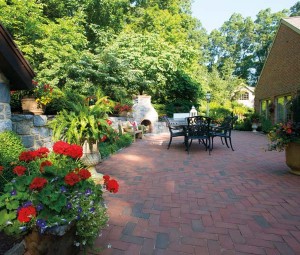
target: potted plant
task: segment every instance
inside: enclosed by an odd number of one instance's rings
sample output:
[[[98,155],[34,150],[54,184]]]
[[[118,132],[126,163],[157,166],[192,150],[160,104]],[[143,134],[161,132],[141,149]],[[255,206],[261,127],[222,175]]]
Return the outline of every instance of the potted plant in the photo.
[[[285,150],[286,159],[286,163],[290,169],[290,172],[297,175],[300,175],[300,156],[299,158],[300,152],[300,94],[293,98],[293,99],[289,105],[292,116],[292,120],[291,120],[286,123],[280,123],[275,125],[271,130],[268,135],[270,142],[268,150],[274,150],[281,151]]]
[[[21,152],[18,161],[12,163],[7,170],[11,171],[16,175],[13,179],[5,184],[3,192],[0,198],[0,230],[9,235],[25,237],[26,249],[30,254],[40,255],[55,251],[59,254],[76,254],[78,250],[74,246],[85,248],[91,246],[101,230],[106,225],[108,218],[102,195],[104,188],[114,193],[118,191],[118,182],[105,176],[104,185],[98,184],[90,179],[91,174],[84,166],[79,159],[82,155],[82,146],[67,143],[62,141],[55,142],[51,153],[47,148],[42,148],[32,151],[27,151]],[[3,177],[1,174],[5,167],[0,166],[0,178]]]
[[[117,133],[111,126],[112,122],[108,118],[108,112],[111,110],[109,100],[105,97],[98,96],[93,105],[89,105],[84,98],[70,99],[69,101],[75,103],[70,103],[70,110],[63,110],[57,114],[55,118],[47,124],[53,129],[53,141],[62,140],[83,146],[84,150],[82,159],[86,165],[88,165],[94,179],[99,178],[94,166],[100,162],[101,158],[98,148],[98,143],[104,142],[108,139],[112,141],[117,137]]]
[[[257,132],[257,129],[259,125],[260,121],[260,116],[257,112],[253,112],[255,113],[250,114],[250,118],[252,125],[252,130],[253,132]]]
[[[45,110],[46,105],[50,103],[52,101],[53,97],[53,87],[48,84],[42,84],[35,81],[32,81],[34,87],[32,90],[24,91],[20,92],[22,97],[21,101],[23,113],[32,113],[36,115],[43,114]]]

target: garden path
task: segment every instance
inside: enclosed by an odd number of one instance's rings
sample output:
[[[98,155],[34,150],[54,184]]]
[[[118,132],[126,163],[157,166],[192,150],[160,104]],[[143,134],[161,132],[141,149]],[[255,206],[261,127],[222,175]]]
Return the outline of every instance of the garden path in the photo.
[[[175,138],[169,150],[167,150],[169,134],[149,135],[114,155],[97,166],[99,172],[110,175],[118,180],[120,185],[119,193],[115,194],[105,193],[110,218],[108,227],[96,241],[96,248],[104,248],[102,255],[207,255],[243,255],[256,254],[267,255],[271,254],[294,255],[300,254],[300,177],[289,174],[285,161],[284,153],[265,151],[267,140],[265,135],[259,133],[234,131],[232,136],[234,151],[221,144],[220,139],[215,139],[214,149],[210,156],[201,146],[194,142],[188,155],[182,143],[182,138]]]

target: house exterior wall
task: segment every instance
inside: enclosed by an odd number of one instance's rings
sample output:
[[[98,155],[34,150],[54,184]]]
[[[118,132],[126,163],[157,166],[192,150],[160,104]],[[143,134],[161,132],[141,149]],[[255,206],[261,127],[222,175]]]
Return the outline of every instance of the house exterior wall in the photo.
[[[256,111],[260,112],[260,104],[261,100],[269,100],[273,106],[275,102],[275,99],[279,96],[295,96],[300,90],[300,34],[284,24],[281,24],[278,31],[270,52],[263,69],[255,91],[255,107]],[[270,119],[274,121],[276,109],[270,116]]]
[[[10,90],[7,84],[8,84],[8,82],[4,75],[0,72],[0,132],[6,131],[7,130],[11,131],[12,129],[11,115],[10,98]]]
[[[236,101],[242,104],[247,107],[254,108],[254,102],[255,96],[254,92],[249,90],[250,89],[243,88],[245,89],[241,89],[240,92],[239,90],[240,94],[247,92],[249,96],[249,99],[247,100],[238,100]]]

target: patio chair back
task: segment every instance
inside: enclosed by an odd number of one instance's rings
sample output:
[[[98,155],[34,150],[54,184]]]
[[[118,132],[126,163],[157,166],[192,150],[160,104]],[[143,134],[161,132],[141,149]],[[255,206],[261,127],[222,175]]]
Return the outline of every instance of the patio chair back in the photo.
[[[168,148],[169,150],[173,137],[181,137],[185,136],[185,131],[184,133],[183,127],[179,126],[178,127],[174,126],[172,126],[167,116],[164,116],[163,118],[166,123],[167,128],[168,127],[170,135],[170,139],[168,145],[167,149]]]
[[[209,154],[211,150],[210,145],[210,130],[211,118],[206,116],[195,116],[191,117],[188,117],[187,120],[188,125],[187,128],[186,143],[188,154],[192,141],[196,139],[197,140],[198,140],[200,144],[202,142],[209,151]]]

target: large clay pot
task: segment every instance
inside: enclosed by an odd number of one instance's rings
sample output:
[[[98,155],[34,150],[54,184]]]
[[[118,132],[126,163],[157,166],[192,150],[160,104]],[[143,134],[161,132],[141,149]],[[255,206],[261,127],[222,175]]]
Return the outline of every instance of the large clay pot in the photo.
[[[292,142],[290,143],[289,143],[285,150],[286,158],[286,163],[289,168],[290,168],[290,172],[297,175],[300,175],[300,143]]]
[[[25,236],[24,241],[25,243],[26,255],[74,255],[79,253],[79,248],[74,245],[75,240],[75,236],[76,230],[74,225],[73,227],[69,229],[61,235],[56,233],[49,233],[41,234],[35,229],[31,232]]]
[[[45,110],[45,106],[37,103],[35,99],[36,98],[30,97],[24,97],[26,98],[22,98],[21,101],[23,113],[30,113],[36,115],[40,115],[44,114]]]

